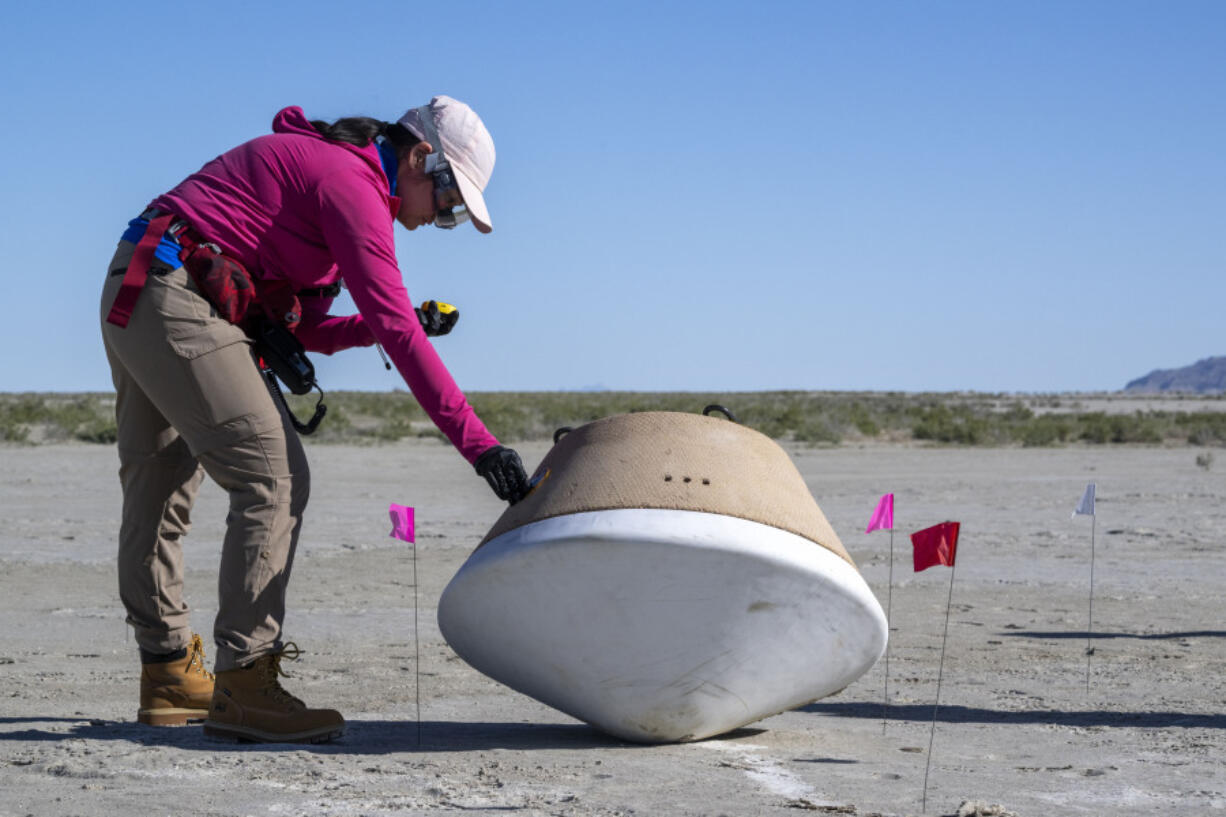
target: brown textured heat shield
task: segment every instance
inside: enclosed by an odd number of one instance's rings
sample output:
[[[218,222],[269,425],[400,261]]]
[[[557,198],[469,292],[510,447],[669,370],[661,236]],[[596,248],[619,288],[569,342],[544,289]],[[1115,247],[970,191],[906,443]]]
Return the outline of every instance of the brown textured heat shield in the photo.
[[[550,517],[600,510],[639,508],[699,511],[746,519],[789,531],[818,544],[854,564],[785,451],[765,435],[733,422],[697,414],[669,412],[646,412],[611,416],[569,431],[552,447],[533,476],[537,483],[530,495],[503,513],[481,544],[518,527]]]

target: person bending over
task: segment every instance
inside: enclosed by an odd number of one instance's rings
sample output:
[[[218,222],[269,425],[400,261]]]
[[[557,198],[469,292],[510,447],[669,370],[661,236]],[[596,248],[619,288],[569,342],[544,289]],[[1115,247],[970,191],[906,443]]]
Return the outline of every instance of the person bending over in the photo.
[[[293,419],[260,369],[250,334],[267,323],[292,332],[307,350],[325,354],[380,343],[429,417],[502,499],[515,503],[526,491],[525,473],[516,451],[501,445],[476,415],[427,338],[424,322],[440,333],[450,327],[434,313],[418,313],[406,291],[394,252],[393,220],[412,230],[429,223],[448,228],[469,219],[481,234],[493,229],[483,195],[495,161],[494,141],[469,105],[438,95],[393,123],[362,117],[310,122],[299,107],[283,108],[273,120],[272,131],[222,154],[155,201],[129,225],[108,268],[101,301],[102,334],[114,381],[123,506],[118,555],[119,591],[142,656],[139,722],[165,726],[203,719],[206,733],[258,741],[321,741],[341,734],[345,721],[336,710],[311,708],[280,686],[281,660],[298,658],[297,646],[281,641],[286,592],[309,490],[309,469]],[[191,628],[183,591],[182,537],[188,532],[191,505],[205,474],[227,491],[230,505],[219,570],[219,604],[214,626],[216,676],[205,670],[202,640]],[[328,310],[342,282],[352,296],[359,314],[333,317]]]

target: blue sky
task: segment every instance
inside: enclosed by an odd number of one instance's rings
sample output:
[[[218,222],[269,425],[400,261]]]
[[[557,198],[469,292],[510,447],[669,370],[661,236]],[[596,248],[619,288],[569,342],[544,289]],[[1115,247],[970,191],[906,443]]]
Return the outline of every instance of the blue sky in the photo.
[[[279,108],[296,103],[315,119],[361,114],[392,118],[442,92],[468,102],[482,115],[498,146],[498,161],[487,196],[496,232],[397,230],[398,253],[410,295],[454,302],[463,314],[455,334],[435,342],[462,387],[473,390],[610,388],[650,390],[817,389],[1047,391],[1115,389],[1134,376],[1226,352],[1226,2],[637,3],[328,3],[307,1],[156,6],[53,2],[0,5],[0,65],[6,126],[0,130],[0,241],[7,264],[0,391],[110,389],[98,327],[98,296],[106,263],[127,219],[213,156],[264,131]],[[316,360],[325,388],[393,389],[404,385],[368,348]]]

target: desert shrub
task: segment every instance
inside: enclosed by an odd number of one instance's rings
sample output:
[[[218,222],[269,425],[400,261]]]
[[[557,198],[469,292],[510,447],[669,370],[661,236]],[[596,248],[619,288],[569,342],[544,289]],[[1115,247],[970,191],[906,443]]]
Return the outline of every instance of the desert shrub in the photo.
[[[804,423],[806,419],[802,409],[789,400],[778,407],[753,407],[740,416],[742,421],[769,437],[779,439],[787,437]]]
[[[1079,415],[1082,426],[1079,439],[1096,444],[1115,443],[1161,443],[1163,438],[1160,426],[1160,418],[1156,413],[1148,414],[1137,413],[1132,415],[1108,415],[1102,412]]]
[[[115,438],[113,403],[93,395],[34,395],[24,394],[0,398],[0,440],[12,442],[27,442],[30,438],[32,429],[40,428],[40,438],[50,441],[78,439],[94,442],[113,442]]]
[[[91,442],[110,443],[115,441],[116,434],[113,410],[104,409],[99,398],[92,396],[83,396],[61,403],[49,402],[48,409],[55,437],[59,439],[73,438]]]
[[[10,401],[6,401],[0,409],[0,419],[7,423],[23,425],[31,425],[45,421],[50,418],[50,413],[45,404],[43,399],[32,395],[19,395]]]
[[[943,405],[937,405],[923,412],[916,423],[911,427],[912,436],[916,439],[967,445],[975,445],[987,442],[993,435],[987,418],[975,415],[967,406],[950,407]]]
[[[1145,443],[1152,444],[1164,442],[1164,430],[1167,418],[1165,414],[1154,413],[1144,414],[1138,412],[1134,415],[1120,415],[1119,432],[1113,441],[1124,443]]]
[[[863,403],[856,401],[849,407],[848,418],[852,426],[862,435],[866,437],[877,437],[881,431],[880,426]]]
[[[1018,425],[1027,423],[1035,418],[1034,412],[1020,401],[1013,401],[1000,415],[1000,420],[1009,425]]]
[[[21,443],[28,442],[30,427],[40,421],[45,415],[45,409],[40,399],[29,395],[13,395],[0,402],[0,441]]]
[[[830,427],[819,417],[812,417],[792,432],[792,438],[798,442],[813,443],[835,444],[841,441],[841,434]]]
[[[377,442],[393,442],[408,437],[413,436],[414,430],[410,421],[404,417],[395,417],[386,420],[368,429],[354,431],[357,436]]]
[[[337,402],[344,406],[346,412],[356,417],[366,417],[411,422],[426,419],[425,413],[412,395],[402,391],[394,391],[389,393],[377,392],[336,392]]]
[[[1180,413],[1175,418],[1175,425],[1190,445],[1221,445],[1226,444],[1226,413]]]
[[[708,404],[724,404],[746,425],[776,439],[818,444],[836,443],[844,438],[910,435],[913,439],[955,445],[1000,445],[1051,446],[1078,442],[1100,444],[1176,442],[1201,446],[1226,446],[1226,411],[1161,411],[1120,415],[1082,411],[1079,403],[1065,400],[1065,411],[1035,414],[1032,407],[1059,405],[1060,400],[1031,398],[1028,403],[1007,396],[958,393],[857,393],[780,391],[772,392],[475,392],[468,396],[480,416],[501,440],[548,440],[559,426],[575,427],[609,415],[642,411],[672,411],[698,413]],[[0,441],[9,443],[74,439],[102,443],[115,442],[113,394],[0,394]],[[330,411],[316,434],[304,439],[307,443],[381,443],[416,437],[443,438],[411,395],[404,391],[386,392],[329,392],[326,401]],[[304,420],[311,415],[318,395],[286,396],[297,415]]]
[[[503,441],[514,441],[528,439],[533,436],[532,418],[527,406],[512,396],[497,393],[470,396],[470,402],[476,412],[494,435]]]
[[[1049,414],[1037,417],[1021,427],[1016,438],[1026,447],[1050,446],[1065,443],[1072,434],[1074,424],[1072,420],[1058,415]]]
[[[28,441],[29,431],[27,427],[16,422],[4,418],[0,418],[0,441],[22,443]]]
[[[83,423],[77,427],[74,433],[74,438],[80,441],[92,443],[111,444],[117,442],[117,424],[112,416],[111,418],[97,418]]]

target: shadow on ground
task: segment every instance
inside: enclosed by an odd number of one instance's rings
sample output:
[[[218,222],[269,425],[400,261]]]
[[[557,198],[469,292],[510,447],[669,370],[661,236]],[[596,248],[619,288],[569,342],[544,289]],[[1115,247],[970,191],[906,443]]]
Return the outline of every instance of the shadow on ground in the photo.
[[[499,749],[537,750],[542,749],[606,749],[612,747],[638,748],[647,746],[622,741],[584,724],[551,724],[495,722],[452,722],[426,721],[419,724],[415,721],[347,720],[345,735],[335,742],[320,744],[260,744],[208,738],[198,724],[181,727],[152,727],[129,721],[52,717],[0,718],[0,742],[53,742],[68,739],[127,741],[135,744],[214,752],[230,749],[236,751],[286,751],[287,747],[324,754],[348,754],[369,755],[422,752],[457,752]],[[751,737],[765,730],[743,728],[709,739],[715,741]],[[3,726],[29,724],[34,728],[5,731]],[[55,724],[68,725],[56,729]]]
[[[326,754],[375,754],[464,751],[494,749],[569,749],[606,748],[625,744],[586,725],[482,722],[472,723],[425,721],[420,724],[420,738],[417,721],[348,720],[344,737],[332,743],[292,745],[294,749]],[[207,738],[198,724],[181,727],[152,727],[132,722],[61,718],[0,718],[0,741],[60,741],[69,739],[129,741],[137,744],[214,752],[228,748],[235,751],[285,751],[287,745],[245,743]],[[11,731],[3,730],[3,725],[29,723],[33,728]],[[45,728],[55,723],[68,724],[67,728]]]
[[[1226,729],[1226,714],[1149,711],[1123,712],[1100,710],[1047,710],[1011,711],[942,704],[936,712],[936,721],[954,723],[1019,724],[1039,724],[1086,727],[1093,726],[1147,728],[1165,728],[1169,727]],[[841,717],[931,722],[935,710],[932,704],[884,705],[877,703],[814,703],[802,707],[800,711]]]
[[[997,635],[1009,637],[1023,637],[1047,639],[1119,639],[1168,640],[1198,638],[1226,638],[1226,630],[1206,630],[1143,634],[1103,632],[1041,631],[1021,630],[997,633]]]

